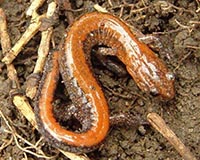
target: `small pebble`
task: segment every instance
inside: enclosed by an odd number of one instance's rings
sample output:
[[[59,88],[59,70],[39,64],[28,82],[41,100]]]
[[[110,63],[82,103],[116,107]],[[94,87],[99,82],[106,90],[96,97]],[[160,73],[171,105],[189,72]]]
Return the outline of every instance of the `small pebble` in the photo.
[[[146,128],[145,130],[144,126],[140,126],[138,129],[139,133],[144,136],[146,133]]]

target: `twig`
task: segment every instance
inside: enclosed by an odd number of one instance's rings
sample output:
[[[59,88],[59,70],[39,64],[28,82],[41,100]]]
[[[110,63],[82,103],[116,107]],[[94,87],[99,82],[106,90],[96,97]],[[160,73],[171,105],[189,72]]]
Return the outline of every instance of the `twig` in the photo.
[[[111,0],[108,0],[108,4],[112,7],[113,7],[113,5]]]
[[[194,24],[200,24],[200,21],[191,21],[193,20],[189,21],[189,23]]]
[[[53,27],[49,27],[47,30],[43,31],[42,30],[41,39],[40,45],[38,49],[38,56],[35,67],[33,72],[29,77],[26,82],[27,84],[26,93],[27,97],[31,98],[32,100],[35,96],[37,91],[39,79],[40,77],[41,72],[42,74],[43,69],[46,59],[47,56],[49,52],[49,48],[52,32],[53,34]],[[56,9],[56,4],[57,3],[54,2],[50,3],[48,8],[46,16],[47,18],[51,18],[53,16]]]
[[[186,48],[189,48],[199,50],[200,48],[200,46],[187,45]]]
[[[31,106],[28,101],[27,98],[22,95],[15,95],[13,98],[13,103],[17,108],[26,118],[36,129],[37,127],[34,113]]]
[[[32,16],[34,12],[36,12],[37,9],[41,6],[42,6],[42,4],[46,1],[44,0],[33,0],[30,6],[26,12],[27,17],[28,16]]]
[[[34,67],[34,72],[32,73],[38,73],[42,72],[45,61],[47,56],[49,52],[49,48],[51,36],[53,31],[53,27],[49,27],[47,30],[42,32],[41,40],[40,45],[38,49],[38,57],[35,68]],[[49,7],[47,13],[47,18],[50,18],[54,13],[56,8],[56,4],[53,2],[49,4]]]
[[[147,119],[153,127],[163,135],[172,145],[179,153],[183,158],[185,160],[196,160],[196,159],[189,150],[175,134],[167,125],[163,119],[158,114],[154,113],[150,113],[147,115]]]
[[[103,13],[107,13],[108,11],[104,8],[99,5],[100,4],[96,4],[93,6],[95,10],[96,9],[98,11]]]
[[[3,55],[5,55],[9,50],[10,52],[11,46],[10,38],[7,31],[7,26],[6,17],[4,12],[3,9],[0,8],[0,33],[1,43]],[[11,86],[12,89],[19,89],[20,87],[19,81],[18,80],[17,73],[13,64],[6,64],[7,68],[8,76],[11,81],[12,85]]]

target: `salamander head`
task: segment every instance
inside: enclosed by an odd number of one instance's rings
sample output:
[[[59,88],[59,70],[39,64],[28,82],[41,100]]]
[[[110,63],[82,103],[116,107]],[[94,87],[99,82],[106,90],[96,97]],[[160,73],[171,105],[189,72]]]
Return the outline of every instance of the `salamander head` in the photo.
[[[148,92],[152,94],[157,96],[158,95],[162,97],[164,99],[169,100],[173,98],[175,94],[174,87],[174,75],[170,72],[166,71],[166,68],[163,69],[165,70],[161,70],[158,68],[150,67],[149,66],[145,68],[143,67],[139,67],[137,71],[133,70],[133,68],[126,67],[128,71],[135,81],[140,89],[146,92]],[[153,68],[153,70],[151,69]]]
[[[163,99],[167,99],[169,100],[173,98],[174,98],[175,93],[174,88],[174,79],[175,79],[173,74],[171,72],[167,72],[165,75],[165,77],[162,77],[162,78],[161,82],[157,84],[155,81],[155,85],[151,88],[149,88],[150,94],[154,96],[160,95]]]

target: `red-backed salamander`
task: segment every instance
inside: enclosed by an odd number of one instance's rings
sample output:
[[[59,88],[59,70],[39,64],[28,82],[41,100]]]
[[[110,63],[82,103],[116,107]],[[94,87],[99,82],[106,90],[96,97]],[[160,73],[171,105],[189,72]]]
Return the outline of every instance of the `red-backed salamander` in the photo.
[[[97,45],[106,46],[116,51],[111,54],[116,57],[125,64],[127,70],[141,90],[157,94],[166,99],[172,99],[174,96],[174,79],[173,75],[149,47],[145,44],[137,40],[127,25],[120,19],[110,14],[104,13],[93,12],[84,15],[72,24],[65,39],[64,48],[60,53],[56,52],[52,54],[50,62],[46,67],[38,95],[38,102],[36,108],[38,126],[40,131],[51,144],[55,146],[68,151],[80,153],[92,151],[103,141],[106,136],[109,129],[109,116],[108,105],[104,96],[103,92],[92,71],[90,54],[93,46]],[[68,110],[70,115],[74,114],[74,115],[80,122],[82,126],[82,131],[72,131],[61,126],[56,120],[53,114],[53,108],[52,104],[55,90],[59,75],[59,69],[65,85],[73,104]]]

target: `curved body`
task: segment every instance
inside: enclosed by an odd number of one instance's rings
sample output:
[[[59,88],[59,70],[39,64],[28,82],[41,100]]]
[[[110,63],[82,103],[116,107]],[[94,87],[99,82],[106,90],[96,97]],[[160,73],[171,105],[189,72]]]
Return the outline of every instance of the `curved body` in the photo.
[[[52,109],[53,93],[55,89],[54,83],[57,81],[58,75],[58,60],[52,60],[52,64],[45,76],[43,84],[40,86],[41,90],[37,111],[39,114],[38,122],[42,133],[56,146],[69,151],[76,152],[87,152],[93,149],[101,143],[107,134],[109,127],[109,117],[108,106],[102,90],[92,72],[91,65],[91,48],[96,45],[106,46],[116,51],[113,55],[118,57],[125,65],[129,73],[138,85],[141,90],[148,92],[152,92],[158,94],[164,98],[169,99],[173,98],[174,94],[173,81],[172,76],[165,66],[161,61],[148,46],[137,40],[125,23],[119,19],[109,14],[95,12],[86,14],[76,21],[74,23],[69,30],[66,37],[64,47],[64,51],[60,53],[59,66],[61,75],[76,110],[74,113],[82,123],[82,132],[77,132],[69,131],[58,124],[53,116]],[[53,59],[57,59],[59,54],[54,52]]]

